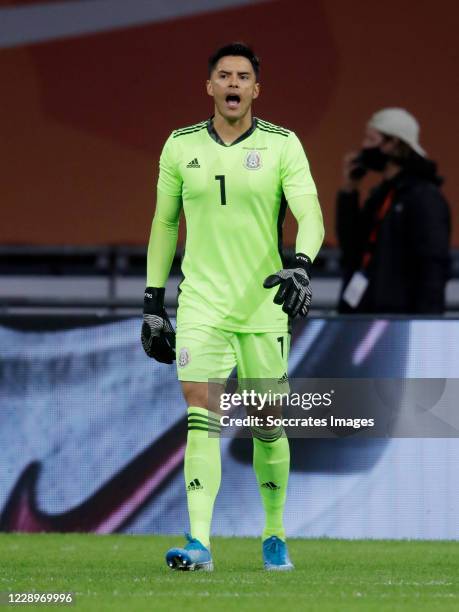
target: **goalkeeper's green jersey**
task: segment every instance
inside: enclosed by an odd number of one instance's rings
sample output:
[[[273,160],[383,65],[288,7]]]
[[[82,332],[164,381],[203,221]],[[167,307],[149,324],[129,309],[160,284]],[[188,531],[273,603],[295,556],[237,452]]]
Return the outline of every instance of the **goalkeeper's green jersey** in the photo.
[[[213,128],[212,119],[173,132],[166,142],[161,155],[158,191],[170,196],[181,196],[186,223],[186,243],[182,267],[184,278],[180,285],[177,326],[208,325],[231,331],[247,332],[288,331],[288,316],[273,301],[277,288],[267,290],[263,286],[263,280],[283,267],[281,255],[282,227],[288,200],[297,196],[317,194],[302,145],[293,132],[259,119],[253,119],[251,128],[230,145],[225,145]]]

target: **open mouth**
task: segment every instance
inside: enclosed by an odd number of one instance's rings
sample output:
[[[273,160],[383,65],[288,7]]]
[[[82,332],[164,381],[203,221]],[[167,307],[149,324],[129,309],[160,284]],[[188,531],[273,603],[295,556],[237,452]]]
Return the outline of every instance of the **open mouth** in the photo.
[[[226,96],[226,103],[229,109],[236,109],[239,107],[240,101],[240,96],[235,94],[230,94]]]

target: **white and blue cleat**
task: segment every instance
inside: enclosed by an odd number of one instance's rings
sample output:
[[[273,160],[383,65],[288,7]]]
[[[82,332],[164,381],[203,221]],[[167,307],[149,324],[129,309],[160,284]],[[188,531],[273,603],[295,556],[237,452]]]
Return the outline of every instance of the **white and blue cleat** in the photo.
[[[208,571],[213,571],[213,562],[210,550],[203,545],[199,540],[192,538],[189,534],[185,534],[188,541],[184,548],[173,548],[168,551],[166,555],[166,562],[169,567],[174,570],[191,571],[199,570]]]
[[[263,556],[264,568],[269,571],[286,571],[293,570],[294,567],[289,557],[286,543],[276,536],[272,536],[263,541]]]

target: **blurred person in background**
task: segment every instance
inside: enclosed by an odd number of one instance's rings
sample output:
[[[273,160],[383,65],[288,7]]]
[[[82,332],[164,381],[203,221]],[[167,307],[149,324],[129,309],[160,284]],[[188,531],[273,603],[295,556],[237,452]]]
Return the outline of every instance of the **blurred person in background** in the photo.
[[[445,311],[445,290],[449,272],[450,213],[448,204],[440,190],[442,180],[437,174],[437,165],[430,160],[419,142],[419,124],[411,114],[400,108],[386,108],[374,114],[367,125],[360,152],[346,154],[344,161],[344,182],[337,195],[337,234],[342,256],[343,283],[338,310],[343,313],[373,313],[440,314]],[[361,181],[368,172],[380,173],[382,180],[371,191],[361,205]]]

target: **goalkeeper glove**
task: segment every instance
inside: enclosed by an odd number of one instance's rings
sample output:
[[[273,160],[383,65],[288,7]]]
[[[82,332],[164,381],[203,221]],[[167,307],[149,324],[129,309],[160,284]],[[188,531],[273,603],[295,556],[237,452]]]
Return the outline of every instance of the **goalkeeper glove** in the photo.
[[[175,360],[175,333],[164,307],[164,300],[165,288],[157,288],[147,287],[145,291],[144,298],[143,323],[141,333],[141,340],[145,353],[150,357],[155,359],[160,362],[170,364]]]
[[[275,304],[283,305],[282,310],[292,318],[298,315],[305,316],[308,314],[311,303],[312,294],[310,287],[310,271],[312,263],[310,259],[305,255],[301,253],[295,255],[295,267],[283,269],[267,277],[262,285],[267,289],[280,285],[280,286],[273,300]]]

